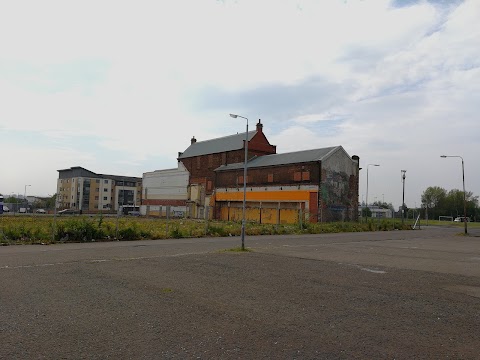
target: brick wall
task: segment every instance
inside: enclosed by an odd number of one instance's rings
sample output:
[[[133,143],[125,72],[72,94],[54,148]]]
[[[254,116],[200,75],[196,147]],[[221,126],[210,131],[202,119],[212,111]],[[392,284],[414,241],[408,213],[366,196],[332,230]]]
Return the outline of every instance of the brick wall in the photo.
[[[276,185],[309,184],[319,185],[319,163],[305,163],[303,164],[294,164],[282,166],[263,168],[256,168],[248,169],[247,174],[247,186]],[[221,171],[217,172],[215,187],[231,187],[236,185],[243,186],[243,167],[242,169],[227,171]]]

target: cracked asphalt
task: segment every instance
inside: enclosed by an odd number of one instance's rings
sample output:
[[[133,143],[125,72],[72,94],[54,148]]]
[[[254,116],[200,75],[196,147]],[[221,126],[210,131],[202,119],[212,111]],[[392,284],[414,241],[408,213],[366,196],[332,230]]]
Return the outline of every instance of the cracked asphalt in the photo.
[[[0,359],[430,359],[480,359],[480,236],[473,231],[470,236],[463,236],[458,228],[423,227],[422,230],[289,236],[246,236],[246,245],[253,251],[243,253],[223,251],[239,245],[239,237],[91,243],[0,247]]]

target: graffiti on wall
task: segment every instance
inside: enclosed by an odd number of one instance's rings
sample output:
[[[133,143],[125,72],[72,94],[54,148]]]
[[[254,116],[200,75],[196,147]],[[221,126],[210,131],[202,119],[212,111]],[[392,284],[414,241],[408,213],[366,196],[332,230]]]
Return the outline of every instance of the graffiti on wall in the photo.
[[[351,216],[349,209],[352,207],[352,189],[350,189],[351,182],[350,179],[351,176],[343,172],[325,170],[322,171],[321,196],[322,207],[328,212],[325,214],[326,220],[340,220],[338,221],[350,220]]]

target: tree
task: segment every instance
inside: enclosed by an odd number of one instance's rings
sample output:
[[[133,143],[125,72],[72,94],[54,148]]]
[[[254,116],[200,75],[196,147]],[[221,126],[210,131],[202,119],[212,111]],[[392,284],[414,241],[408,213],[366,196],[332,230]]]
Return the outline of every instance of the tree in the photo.
[[[392,204],[393,203],[388,203],[380,201],[376,201],[371,205],[378,206],[380,208],[386,209],[390,209],[393,210],[394,208]]]
[[[457,189],[453,189],[447,192],[445,189],[436,186],[434,187],[428,187],[423,193],[421,198],[423,207],[428,206],[429,217],[437,218],[439,216],[453,216],[451,217],[463,216],[464,212],[464,202],[463,191]],[[479,212],[478,208],[479,204],[479,196],[474,196],[472,192],[467,191],[465,194],[467,217],[474,219],[478,216]]]
[[[48,209],[54,209],[56,202],[56,200],[57,194],[55,194],[45,200],[46,204],[45,207]]]
[[[371,217],[372,213],[370,209],[368,207],[364,207],[363,209],[362,207],[362,218],[365,217]]]
[[[430,215],[434,218],[438,217],[439,215],[443,215],[444,209],[441,208],[445,206],[444,202],[447,195],[447,191],[443,188],[436,186],[428,187],[423,193],[421,197],[422,205],[427,207]],[[431,216],[428,217],[431,218]]]

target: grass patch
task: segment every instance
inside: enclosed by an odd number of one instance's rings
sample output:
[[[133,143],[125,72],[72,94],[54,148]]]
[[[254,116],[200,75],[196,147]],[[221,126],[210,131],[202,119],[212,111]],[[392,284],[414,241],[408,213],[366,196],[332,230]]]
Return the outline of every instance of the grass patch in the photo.
[[[192,219],[179,219],[171,220],[143,217],[125,217],[93,216],[83,215],[71,217],[36,216],[8,216],[2,215],[0,219],[0,240],[2,245],[19,244],[45,244],[75,242],[93,242],[119,240],[124,241],[128,240],[215,237],[241,236],[241,222],[227,222],[212,220],[206,226],[205,221]],[[266,235],[292,235],[371,231],[388,231],[396,229],[406,230],[411,228],[412,222],[406,222],[402,225],[399,220],[387,219],[369,219],[365,222],[302,223],[302,227],[298,224],[261,224],[253,222],[247,222],[245,231],[247,236]],[[455,225],[459,227],[463,224]],[[421,226],[425,225],[422,221]]]
[[[228,249],[224,249],[219,251],[221,253],[232,252],[239,253],[248,252],[252,252],[254,251],[250,248],[244,247],[246,248],[242,249],[241,246],[237,247],[236,247]]]

